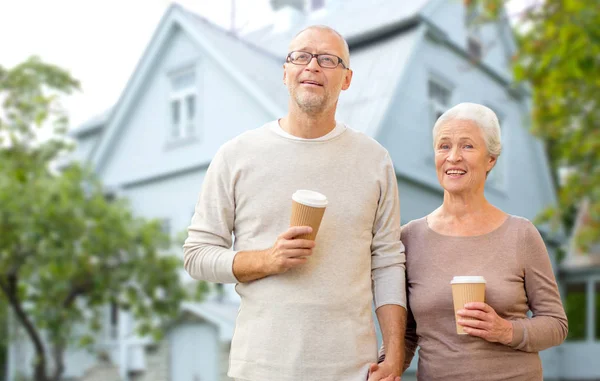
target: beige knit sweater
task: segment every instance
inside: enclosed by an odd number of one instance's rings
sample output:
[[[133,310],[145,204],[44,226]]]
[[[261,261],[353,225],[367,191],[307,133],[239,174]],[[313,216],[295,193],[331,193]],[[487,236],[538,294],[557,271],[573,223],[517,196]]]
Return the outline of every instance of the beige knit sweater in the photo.
[[[185,268],[192,277],[215,282],[237,282],[231,270],[236,251],[267,249],[274,244],[276,237],[288,228],[291,209],[291,195],[298,189],[314,190],[326,194],[329,202],[316,241],[317,245],[307,264],[288,272],[235,286],[242,300],[231,348],[229,376],[254,381],[365,381],[369,363],[377,360],[376,338],[371,307],[389,304],[406,305],[404,285],[405,275],[404,249],[400,241],[400,218],[396,176],[389,155],[376,141],[349,128],[327,140],[300,140],[288,138],[274,132],[277,125],[270,124],[246,133],[227,143],[217,153],[207,172],[184,247]],[[232,232],[236,236],[232,251]]]
[[[524,218],[510,216],[500,227],[488,234],[472,237],[458,237],[441,235],[429,228],[425,218],[410,222],[402,229],[402,240],[406,247],[407,265],[407,282],[409,301],[409,318],[406,343],[407,347],[406,360],[409,364],[418,344],[419,348],[418,381],[442,380],[481,381],[520,380],[525,381],[542,380],[542,369],[538,351],[561,344],[567,333],[567,321],[555,280],[548,254],[541,236],[533,224]],[[480,275],[486,278],[486,301],[501,317],[512,321],[514,337],[510,345],[488,342],[480,338],[456,334],[450,282],[454,275]],[[529,309],[533,315],[527,316]]]

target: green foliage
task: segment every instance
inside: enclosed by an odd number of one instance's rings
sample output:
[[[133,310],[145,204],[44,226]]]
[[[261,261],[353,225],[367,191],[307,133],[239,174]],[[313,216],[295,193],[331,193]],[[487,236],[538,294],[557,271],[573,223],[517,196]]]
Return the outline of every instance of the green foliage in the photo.
[[[549,208],[539,216],[539,222],[551,222],[554,226],[563,225],[570,232],[573,225],[576,212],[584,199],[589,200],[590,219],[577,236],[580,248],[584,250],[592,243],[600,240],[600,30],[600,7],[588,0],[547,0],[532,3],[519,14],[509,16],[517,21],[515,27],[518,49],[513,59],[513,70],[516,82],[526,82],[533,92],[532,116],[533,120],[532,132],[544,141],[553,172],[554,181],[558,194],[558,204]],[[479,6],[483,9],[481,22],[494,20],[498,17],[508,17],[502,11],[505,0],[464,0],[472,6]],[[561,177],[560,170],[567,174]]]
[[[0,97],[3,101],[0,117],[0,175],[0,299],[9,304],[17,320],[36,349],[35,381],[58,380],[62,371],[62,358],[67,345],[76,343],[87,347],[93,343],[93,335],[75,336],[75,326],[87,325],[91,331],[97,331],[102,327],[101,312],[111,301],[131,312],[139,324],[138,329],[141,334],[160,336],[162,323],[176,315],[183,300],[189,297],[179,281],[179,270],[183,267],[178,256],[165,254],[171,246],[169,237],[162,233],[159,221],[149,221],[135,217],[126,201],[119,199],[109,200],[103,187],[91,171],[75,163],[56,170],[57,161],[70,148],[63,131],[68,121],[58,101],[61,94],[68,94],[78,88],[78,83],[61,69],[44,63],[34,57],[10,70],[0,67]],[[47,370],[45,345],[50,344],[57,371],[49,376]],[[41,136],[39,129],[52,128],[52,135]],[[41,331],[46,332],[49,344],[41,340]]]
[[[524,21],[530,26],[518,36],[519,51],[515,59],[515,79],[529,82],[533,88],[533,132],[545,141],[553,169],[565,168],[569,171],[564,183],[558,187],[559,201],[556,207],[549,209],[546,219],[572,223],[573,214],[584,198],[590,200],[590,222],[579,234],[579,243],[584,247],[600,239],[600,31],[600,8],[585,0],[548,0],[526,12]]]

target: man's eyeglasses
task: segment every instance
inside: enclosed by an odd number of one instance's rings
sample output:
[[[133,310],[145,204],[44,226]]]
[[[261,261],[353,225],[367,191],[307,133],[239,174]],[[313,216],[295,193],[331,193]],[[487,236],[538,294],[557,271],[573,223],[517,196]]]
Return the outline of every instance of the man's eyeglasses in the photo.
[[[298,65],[308,65],[314,56],[315,57],[319,66],[323,68],[335,68],[341,64],[344,69],[348,69],[340,57],[334,55],[328,54],[313,54],[308,52],[300,51],[292,51],[287,55],[286,62]]]

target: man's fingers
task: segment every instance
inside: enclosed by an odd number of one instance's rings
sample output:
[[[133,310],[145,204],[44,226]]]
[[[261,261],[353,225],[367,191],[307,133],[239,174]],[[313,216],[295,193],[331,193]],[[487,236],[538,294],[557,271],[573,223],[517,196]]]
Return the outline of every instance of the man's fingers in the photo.
[[[282,247],[286,249],[311,249],[315,247],[315,242],[311,240],[301,239],[289,239],[291,240],[287,240],[282,243]]]
[[[292,250],[287,250],[284,252],[286,257],[290,258],[294,258],[311,256],[312,254],[312,250],[310,249],[290,249]]]
[[[285,263],[287,268],[292,268],[303,264],[307,262],[307,258],[305,257],[298,257],[296,258],[288,258]]]
[[[282,234],[281,233],[281,237],[285,239],[290,240],[299,235],[306,234],[308,234],[312,232],[312,228],[308,226],[292,226],[294,227],[290,227],[287,231]]]

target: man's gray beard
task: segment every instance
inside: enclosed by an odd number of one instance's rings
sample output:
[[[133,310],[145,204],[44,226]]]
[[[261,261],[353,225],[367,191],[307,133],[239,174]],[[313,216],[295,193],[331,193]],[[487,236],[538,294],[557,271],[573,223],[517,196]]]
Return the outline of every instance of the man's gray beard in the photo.
[[[321,113],[326,109],[327,105],[327,101],[326,96],[320,99],[316,98],[303,99],[299,96],[296,96],[295,99],[296,103],[302,111],[306,113],[311,115],[315,115]]]

